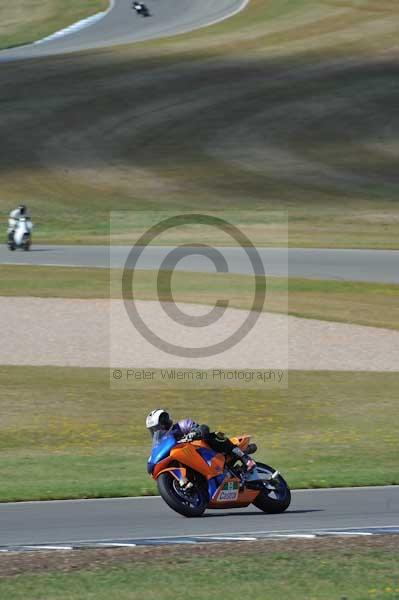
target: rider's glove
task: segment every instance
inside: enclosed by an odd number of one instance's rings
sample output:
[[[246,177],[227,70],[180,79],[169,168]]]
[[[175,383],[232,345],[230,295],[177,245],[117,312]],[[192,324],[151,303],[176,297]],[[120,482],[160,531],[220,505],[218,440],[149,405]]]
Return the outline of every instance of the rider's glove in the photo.
[[[202,436],[200,431],[197,429],[192,431],[185,436],[187,440],[187,441],[191,441],[199,439],[201,439]]]

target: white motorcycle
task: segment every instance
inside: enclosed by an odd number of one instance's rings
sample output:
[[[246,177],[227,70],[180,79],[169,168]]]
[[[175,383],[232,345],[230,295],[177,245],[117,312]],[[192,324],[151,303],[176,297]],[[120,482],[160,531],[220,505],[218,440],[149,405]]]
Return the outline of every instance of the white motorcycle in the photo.
[[[13,251],[19,248],[29,252],[31,244],[31,234],[33,227],[33,225],[29,218],[21,216],[16,223],[13,231],[9,235],[8,240],[8,244],[9,250]]]

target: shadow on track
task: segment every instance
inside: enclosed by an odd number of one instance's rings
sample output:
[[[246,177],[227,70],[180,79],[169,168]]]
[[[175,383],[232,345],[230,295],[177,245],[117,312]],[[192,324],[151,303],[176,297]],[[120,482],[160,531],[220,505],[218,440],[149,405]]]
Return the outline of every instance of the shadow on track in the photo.
[[[221,512],[219,513],[215,512],[209,513],[205,513],[201,518],[222,517],[229,517],[252,516],[275,516],[275,515],[264,513],[260,511],[258,512],[247,511],[243,512],[243,511],[239,512],[237,509],[237,512]],[[283,513],[285,514],[305,514],[315,512],[324,512],[324,509],[309,509],[305,510],[288,510]]]

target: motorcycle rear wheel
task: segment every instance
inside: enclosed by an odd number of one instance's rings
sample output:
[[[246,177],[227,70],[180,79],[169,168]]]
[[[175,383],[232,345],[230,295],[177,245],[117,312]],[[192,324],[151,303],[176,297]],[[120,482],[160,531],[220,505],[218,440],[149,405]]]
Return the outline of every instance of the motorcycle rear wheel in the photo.
[[[192,492],[190,500],[190,495],[186,494],[178,488],[179,484],[177,480],[171,475],[167,473],[162,473],[157,480],[157,484],[160,495],[170,508],[182,515],[188,517],[198,517],[203,514],[207,505],[207,500],[203,491],[195,487]]]
[[[281,475],[278,475],[276,479],[272,482],[276,484],[275,490],[262,490],[253,502],[254,505],[265,513],[274,514],[282,513],[289,507],[291,500],[291,494],[289,486]],[[268,473],[272,474],[276,470],[271,467],[263,463],[257,462],[258,471],[259,470],[261,474],[263,470]]]

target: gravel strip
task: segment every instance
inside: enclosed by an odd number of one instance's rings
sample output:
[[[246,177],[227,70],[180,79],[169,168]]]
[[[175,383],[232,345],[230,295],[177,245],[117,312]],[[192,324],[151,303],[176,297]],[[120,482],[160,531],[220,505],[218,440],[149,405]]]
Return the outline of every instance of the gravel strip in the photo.
[[[399,363],[399,331],[306,319],[271,313],[261,313],[255,327],[240,343],[220,354],[209,358],[189,359],[171,355],[156,348],[142,337],[129,320],[122,302],[118,300],[97,300],[22,298],[0,297],[0,324],[3,342],[0,347],[0,365],[12,365],[140,368],[149,367],[156,368],[177,367],[205,369],[222,368],[282,369],[315,370],[397,371]],[[138,309],[144,320],[158,336],[176,344],[204,347],[226,338],[240,326],[248,315],[247,311],[228,309],[215,325],[207,327],[191,327],[177,324],[170,319],[158,302],[137,302]],[[209,313],[210,307],[195,305],[180,305],[184,312],[197,316]]]

